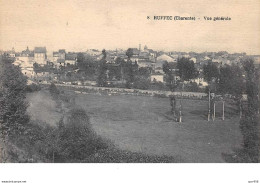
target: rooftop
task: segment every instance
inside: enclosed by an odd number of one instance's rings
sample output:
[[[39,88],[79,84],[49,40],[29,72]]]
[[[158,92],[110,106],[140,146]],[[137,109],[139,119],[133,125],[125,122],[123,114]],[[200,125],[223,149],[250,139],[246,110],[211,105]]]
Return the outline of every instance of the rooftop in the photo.
[[[59,53],[66,53],[65,49],[59,49]]]
[[[46,52],[46,47],[35,47],[34,52],[35,53],[46,53],[47,51]]]
[[[76,60],[77,56],[77,54],[66,54],[65,58],[67,59],[65,60]]]
[[[57,63],[65,63],[65,59],[57,59]]]

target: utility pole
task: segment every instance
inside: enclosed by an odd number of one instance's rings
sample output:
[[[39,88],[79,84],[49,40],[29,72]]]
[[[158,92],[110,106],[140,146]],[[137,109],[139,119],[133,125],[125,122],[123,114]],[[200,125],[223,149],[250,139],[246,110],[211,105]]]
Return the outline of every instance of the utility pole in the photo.
[[[182,120],[182,90],[181,92],[181,96],[180,105],[179,117],[179,121],[181,124]]]
[[[209,92],[208,97],[209,95],[208,102],[208,121],[210,121],[210,111],[211,113],[210,108],[210,89]]]
[[[180,114],[179,121],[181,124],[182,120],[182,103],[183,93],[182,93],[184,86],[184,82],[182,85],[181,94],[180,107],[180,111],[179,116]]]
[[[53,164],[54,162],[54,151],[53,149],[53,153],[52,156],[53,154],[52,160],[53,158]]]
[[[182,113],[180,109],[179,115],[180,115],[179,120],[180,124],[182,121]]]
[[[259,114],[260,113],[259,110],[259,95],[258,93],[257,98],[258,103],[257,114]],[[258,88],[258,90],[259,90],[259,89]]]

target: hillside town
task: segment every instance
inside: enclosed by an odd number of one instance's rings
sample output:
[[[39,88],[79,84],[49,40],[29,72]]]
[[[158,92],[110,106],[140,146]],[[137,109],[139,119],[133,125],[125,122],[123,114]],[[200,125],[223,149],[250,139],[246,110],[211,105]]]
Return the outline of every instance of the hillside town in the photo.
[[[172,52],[156,51],[140,44],[138,48],[130,48],[127,50],[120,49],[110,50],[106,50],[88,49],[84,52],[71,52],[64,49],[60,49],[50,53],[46,47],[35,47],[31,50],[27,45],[27,48],[20,52],[15,51],[14,47],[13,49],[8,51],[1,51],[1,54],[13,59],[13,64],[20,67],[23,74],[28,77],[28,84],[35,83],[57,83],[79,85],[102,86],[123,87],[121,86],[127,82],[126,69],[122,68],[123,63],[131,63],[131,67],[138,71],[142,81],[138,86],[134,86],[134,78],[126,88],[151,89],[161,90],[166,87],[146,87],[147,83],[150,85],[163,86],[167,83],[166,74],[164,67],[165,63],[169,64],[171,71],[175,71],[175,76],[174,80],[177,81],[181,79],[177,72],[178,72],[177,63],[178,59],[183,58],[193,63],[196,73],[193,77],[185,81],[185,84],[192,83],[196,85],[196,91],[203,91],[208,85],[208,83],[203,75],[203,66],[209,63],[211,63],[217,67],[231,66],[234,65],[242,67],[241,61],[242,59],[249,56],[244,53],[229,53],[225,51],[215,52],[205,52],[201,53],[191,52]],[[97,82],[98,78],[98,69],[103,59],[107,67],[103,71],[105,74],[105,83],[101,84]],[[256,67],[260,62],[260,55],[249,55],[254,59]],[[134,70],[132,75],[138,75]],[[126,68],[130,66],[126,64]]]
[[[207,183],[238,182],[259,183],[260,151],[260,0],[219,0],[215,1],[203,0],[159,0],[139,1],[111,0],[0,0],[0,183],[70,183],[77,182],[112,183],[194,182]]]

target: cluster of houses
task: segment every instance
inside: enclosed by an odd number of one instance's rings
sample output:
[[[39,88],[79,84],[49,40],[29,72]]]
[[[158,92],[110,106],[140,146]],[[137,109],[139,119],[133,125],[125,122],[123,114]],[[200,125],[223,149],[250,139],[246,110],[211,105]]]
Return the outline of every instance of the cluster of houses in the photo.
[[[49,75],[49,73],[36,73],[34,70],[34,64],[36,63],[40,66],[51,65],[54,67],[58,68],[60,65],[64,66],[70,64],[75,65],[76,63],[77,53],[66,53],[64,49],[60,49],[58,52],[54,52],[53,51],[52,56],[47,56],[47,51],[46,47],[35,47],[34,50],[30,50],[27,46],[27,48],[21,52],[15,52],[13,48],[12,51],[6,52],[5,53],[6,55],[7,53],[9,57],[14,58],[14,65],[20,66],[22,73],[31,79],[36,77],[40,77],[44,75]]]
[[[155,51],[145,46],[142,48],[140,44],[138,48],[132,48],[133,53],[130,58],[133,63],[137,63],[139,68],[142,67],[146,67],[150,68],[152,72],[150,76],[151,82],[164,82],[164,78],[163,65],[165,62],[172,63],[177,63],[177,59],[181,57],[185,57],[193,61],[196,67],[199,72],[199,76],[192,81],[197,83],[199,86],[203,87],[207,86],[207,82],[205,82],[203,78],[202,71],[203,65],[211,61],[219,66],[224,65],[239,64],[241,57],[245,57],[245,53],[230,54],[226,52],[221,52],[199,53],[191,52],[187,53],[183,52],[171,52]],[[46,47],[35,47],[34,50],[30,50],[27,46],[27,48],[21,52],[17,52],[13,49],[10,51],[4,53],[15,59],[14,64],[20,66],[23,73],[30,78],[38,77],[36,76],[40,75],[44,75],[46,73],[35,73],[33,68],[34,62],[41,66],[47,65],[51,65],[55,68],[62,66],[77,65],[77,52],[68,52],[64,49],[60,49],[54,52],[47,56],[47,51]],[[107,50],[106,53],[107,53],[106,60],[109,63],[115,63],[116,59],[119,57],[125,60],[127,60],[126,50],[118,49],[114,50]],[[95,61],[101,60],[103,56],[102,51],[95,49],[90,49],[83,53],[84,55],[92,57]],[[260,56],[255,56],[255,60],[260,63]]]

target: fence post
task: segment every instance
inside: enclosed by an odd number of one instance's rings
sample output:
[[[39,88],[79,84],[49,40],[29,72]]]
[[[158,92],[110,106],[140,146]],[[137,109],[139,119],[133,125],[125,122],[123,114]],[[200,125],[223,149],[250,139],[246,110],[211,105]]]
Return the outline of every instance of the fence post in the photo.
[[[224,113],[225,115],[224,109],[225,111],[225,101],[223,99],[223,113],[222,118],[223,122],[225,120]]]
[[[215,101],[213,104],[213,122],[215,119]]]

